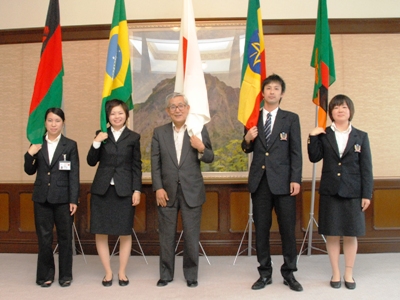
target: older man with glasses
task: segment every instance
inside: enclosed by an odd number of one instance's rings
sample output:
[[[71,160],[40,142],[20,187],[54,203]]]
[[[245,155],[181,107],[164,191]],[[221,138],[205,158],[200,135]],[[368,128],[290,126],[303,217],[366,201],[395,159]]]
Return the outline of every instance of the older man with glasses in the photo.
[[[202,206],[206,199],[205,187],[200,167],[200,162],[210,163],[215,159],[207,129],[203,127],[202,134],[202,140],[195,136],[190,137],[187,131],[186,121],[190,108],[186,97],[179,93],[172,93],[166,97],[166,111],[172,121],[162,126],[155,128],[153,135],[151,149],[151,165],[153,190],[155,191],[158,210],[160,249],[160,278],[156,285],[160,287],[165,286],[173,280],[175,264],[175,247],[178,211],[181,210],[184,243],[183,254],[183,273],[188,287],[197,287],[198,281],[199,243]]]

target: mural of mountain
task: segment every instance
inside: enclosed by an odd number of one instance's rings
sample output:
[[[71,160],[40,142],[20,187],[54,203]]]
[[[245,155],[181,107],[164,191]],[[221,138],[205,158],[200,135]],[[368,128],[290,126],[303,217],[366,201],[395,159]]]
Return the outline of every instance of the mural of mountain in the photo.
[[[243,135],[243,126],[237,119],[237,114],[239,94],[239,88],[233,88],[227,85],[216,77],[209,74],[205,74],[206,83],[208,94],[211,120],[206,126],[209,132],[215,156],[215,161],[211,164],[202,164],[202,171],[217,171],[222,172],[243,171],[247,170],[247,157],[241,150],[240,145]],[[141,141],[143,168],[144,172],[150,172],[150,163],[151,141],[154,128],[171,121],[165,110],[165,96],[173,92],[176,77],[160,81],[152,90],[152,92],[145,102],[135,105],[133,117],[133,127],[135,131],[141,134]]]

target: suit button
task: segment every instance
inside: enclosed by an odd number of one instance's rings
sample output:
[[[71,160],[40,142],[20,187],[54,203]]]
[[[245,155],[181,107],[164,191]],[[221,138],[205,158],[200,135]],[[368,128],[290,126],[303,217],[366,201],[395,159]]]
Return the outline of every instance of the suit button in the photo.
[[[342,165],[340,161],[338,164],[340,167]]]
[[[267,152],[264,154],[267,156],[269,156],[269,153]]]
[[[50,172],[48,172],[48,175],[50,175]]]
[[[50,186],[50,183],[48,183],[48,186]]]
[[[263,164],[262,169],[265,169],[265,166]]]
[[[337,176],[341,176],[341,173],[338,173]]]

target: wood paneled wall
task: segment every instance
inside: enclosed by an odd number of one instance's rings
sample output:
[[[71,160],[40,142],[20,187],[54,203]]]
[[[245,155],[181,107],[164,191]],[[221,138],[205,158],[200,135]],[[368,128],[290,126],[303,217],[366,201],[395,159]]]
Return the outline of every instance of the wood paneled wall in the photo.
[[[203,207],[203,214],[201,226],[201,242],[208,255],[235,255],[237,251],[249,218],[249,194],[245,183],[232,184],[222,183],[214,184],[206,183],[207,200]],[[37,241],[34,224],[32,194],[33,184],[0,184],[0,252],[27,253],[37,253]],[[400,198],[399,180],[376,180],[372,204],[366,213],[366,235],[359,238],[359,253],[394,252],[400,252],[400,220],[398,212],[400,211]],[[157,210],[155,197],[150,184],[145,184],[143,188],[142,200],[136,211],[134,222],[134,228],[146,255],[159,255]],[[75,219],[75,225],[85,253],[90,254],[96,254],[94,235],[90,233],[90,184],[81,184],[80,203]],[[302,192],[297,199],[297,211],[296,234],[298,249],[299,251],[306,233],[310,217],[311,182],[304,182]],[[281,254],[281,241],[275,217],[271,230],[271,248],[273,254]],[[313,246],[325,249],[324,242],[314,225],[313,238]],[[315,206],[315,219],[318,220],[318,193],[316,193]],[[115,245],[117,237],[113,235],[110,239],[110,249]],[[241,251],[247,248],[248,236],[247,231]],[[182,227],[179,221],[177,233],[177,241]],[[132,247],[138,248],[135,240]],[[78,250],[78,242],[76,238],[76,245]],[[55,238],[54,247],[57,242]]]
[[[359,59],[355,61],[342,61],[340,66],[352,66],[354,72],[348,71],[350,80],[343,80],[339,89],[345,89],[362,85],[361,90],[366,92],[366,97],[359,97],[362,104],[359,108],[370,101],[374,109],[385,115],[385,122],[371,123],[368,113],[359,119],[360,128],[376,134],[369,134],[376,150],[373,154],[379,177],[375,178],[375,188],[372,204],[366,213],[367,234],[359,239],[359,252],[400,252],[400,187],[399,170],[391,168],[398,158],[396,151],[398,140],[393,140],[391,130],[400,128],[397,117],[389,118],[391,113],[397,116],[399,107],[395,99],[398,95],[396,88],[398,69],[396,62],[399,56],[397,39],[400,32],[400,18],[394,19],[340,19],[330,20],[331,34],[349,35],[337,38],[335,42],[339,45],[352,40],[352,35],[360,35],[358,47],[346,48],[350,54],[345,57]],[[249,196],[246,183],[208,182],[206,186],[207,194],[207,201],[203,208],[203,216],[201,228],[201,241],[208,255],[235,255],[243,235],[244,241],[243,250],[247,247],[247,235],[243,234],[249,219]],[[21,71],[21,82],[15,83],[13,76],[8,76],[10,71],[21,65],[21,60],[14,53],[16,44],[27,44],[19,49],[21,57],[31,57],[31,46],[38,54],[42,33],[42,28],[17,30],[0,30],[0,44],[7,64],[3,64],[3,87],[14,86],[19,88],[1,90],[4,110],[12,108],[11,112],[4,115],[1,122],[2,128],[12,128],[1,132],[11,132],[11,136],[4,136],[2,140],[6,141],[16,137],[21,137],[9,143],[9,148],[2,146],[2,154],[15,153],[20,160],[3,158],[1,165],[3,170],[15,170],[18,165],[27,146],[24,136],[14,130],[16,117],[22,115],[26,117],[26,107],[14,99],[31,92],[32,84],[26,81],[26,73]],[[33,205],[31,199],[33,185],[22,183],[21,178],[25,178],[21,167],[18,174],[5,178],[0,185],[0,252],[29,253],[37,252],[37,243],[33,218]],[[280,52],[280,41],[287,34],[293,42],[311,38],[304,35],[314,35],[315,20],[268,20],[263,22],[265,38],[267,42],[269,73],[275,69],[274,64],[281,64],[284,60],[272,59],[276,51]],[[157,213],[154,196],[150,184],[146,183],[143,188],[142,201],[136,211],[134,227],[146,255],[158,255]],[[89,232],[90,216],[90,183],[81,183],[80,207],[75,217],[75,225],[85,253],[96,254],[94,236]],[[97,25],[95,26],[63,27],[63,41],[84,41],[91,44],[91,49],[103,60],[104,55],[98,55],[99,48],[105,53],[106,47],[97,46],[96,40],[108,40],[109,25]],[[305,235],[310,217],[311,182],[305,181],[302,188],[302,194],[298,196],[296,232],[297,242],[299,249]],[[272,226],[271,243],[273,255],[281,253],[279,234],[275,218]],[[323,239],[317,233],[314,225],[313,246],[324,249]],[[367,96],[378,87],[383,88],[382,104],[377,97]],[[361,71],[363,80],[354,79],[364,65],[371,73],[366,75]],[[29,64],[33,74],[37,67],[37,60],[31,59],[23,64]],[[379,54],[371,61],[371,44],[375,45]],[[314,216],[318,221],[318,194],[316,194]],[[393,43],[390,47],[380,39],[379,35],[383,38],[390,37]],[[101,84],[90,83],[93,90],[101,91]],[[87,133],[88,137],[78,137],[83,141],[91,141],[93,133]],[[294,84],[290,86],[298,95],[302,89]],[[109,247],[114,247],[117,237],[111,237]],[[369,34],[375,34],[379,38],[372,43],[370,39]],[[313,124],[313,118],[302,118],[303,122]],[[162,23],[164,20],[146,20],[146,22]],[[389,97],[392,103],[389,107],[386,101]],[[86,178],[93,178],[93,174],[86,174]],[[378,179],[390,175],[392,179]],[[304,87],[307,91],[305,95],[309,94],[310,87]],[[372,62],[376,63],[377,67],[370,67]],[[308,96],[300,101],[310,101]],[[311,45],[309,51],[306,57],[311,56]],[[99,73],[103,74],[103,67],[99,68]],[[307,124],[306,130],[310,130],[312,126]],[[384,67],[388,60],[390,68]],[[91,58],[92,52],[84,57]],[[180,20],[167,20],[172,23]],[[341,68],[336,72],[344,72]],[[297,82],[302,77],[296,77]],[[180,223],[177,237],[181,228]],[[138,246],[134,240],[134,247]]]

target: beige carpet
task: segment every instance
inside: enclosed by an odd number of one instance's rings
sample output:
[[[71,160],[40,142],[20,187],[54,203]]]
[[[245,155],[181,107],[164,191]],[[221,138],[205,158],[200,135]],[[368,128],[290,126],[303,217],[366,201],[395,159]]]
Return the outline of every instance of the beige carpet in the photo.
[[[299,261],[296,277],[303,286],[304,292],[295,292],[283,285],[279,270],[283,258],[279,256],[272,257],[275,264],[273,279],[273,284],[262,290],[255,291],[251,290],[251,286],[258,277],[256,257],[239,256],[234,266],[234,256],[209,256],[210,266],[204,257],[200,258],[199,284],[198,288],[188,288],[182,274],[182,257],[177,257],[175,280],[165,287],[157,287],[156,283],[159,278],[158,271],[158,256],[147,256],[148,266],[142,256],[132,256],[130,260],[127,274],[130,280],[130,285],[126,287],[120,287],[115,279],[112,287],[106,288],[101,285],[101,281],[104,274],[98,257],[93,255],[86,256],[87,265],[82,255],[74,256],[74,280],[71,286],[67,288],[60,287],[57,281],[48,289],[35,285],[36,254],[9,254],[1,253],[0,258],[0,300],[17,299],[66,299],[71,300],[90,299],[143,299],[147,300],[156,299],[287,299],[309,300],[314,299],[374,299],[383,300],[400,298],[400,253],[372,254],[358,254],[354,276],[358,287],[354,290],[347,290],[344,286],[336,291],[329,286],[330,274],[330,268],[328,258],[325,254],[308,256],[302,255]],[[112,257],[112,266],[115,273],[118,269],[118,257]],[[114,273],[114,279],[118,274]]]

